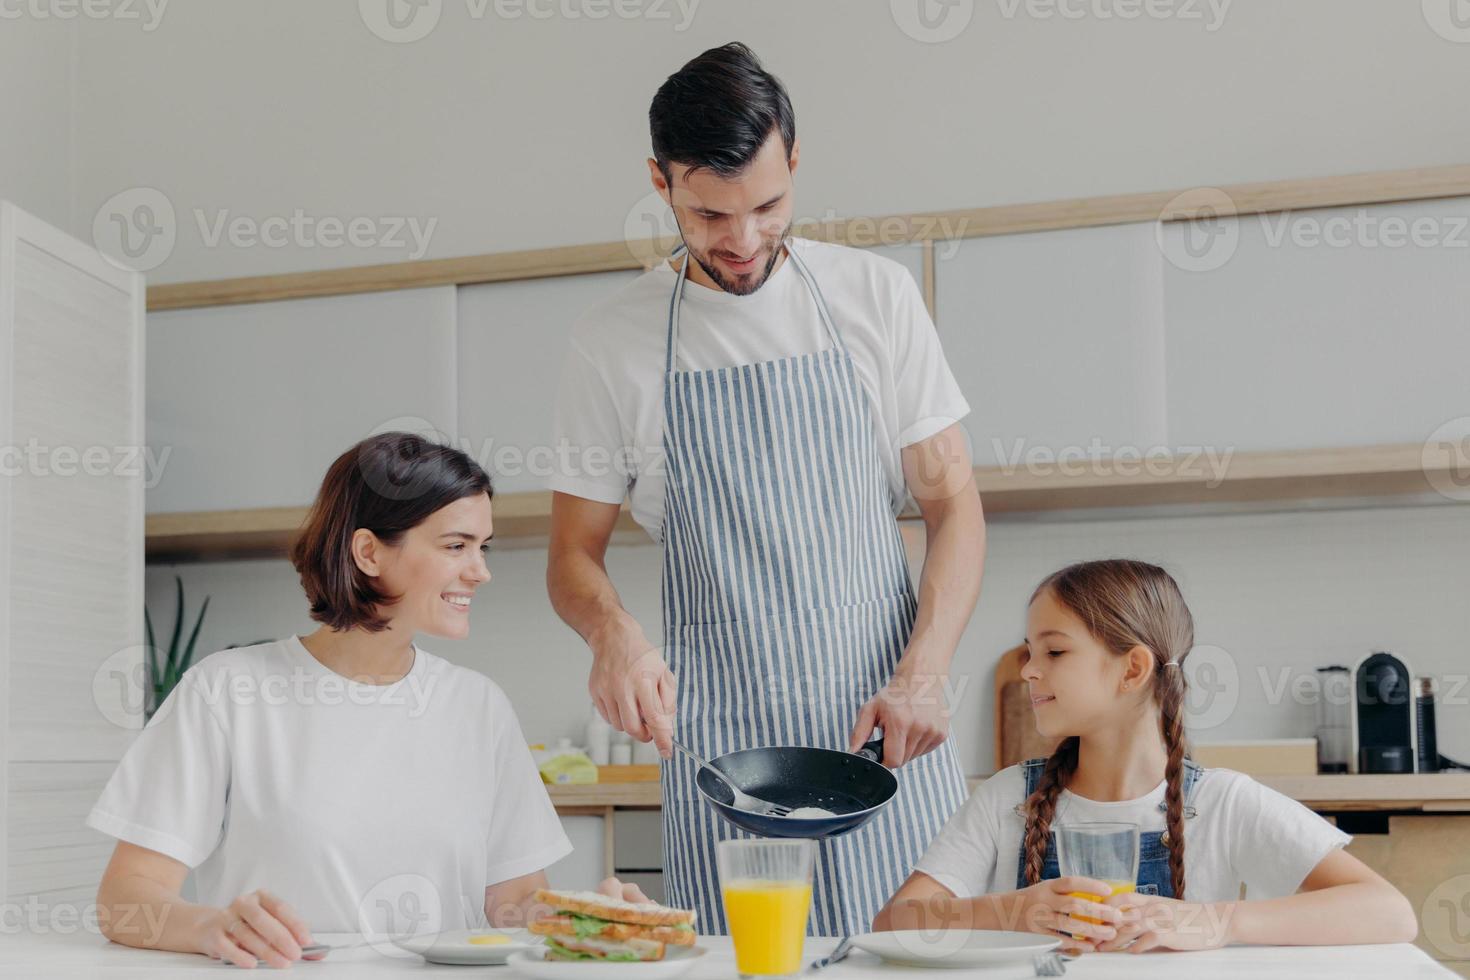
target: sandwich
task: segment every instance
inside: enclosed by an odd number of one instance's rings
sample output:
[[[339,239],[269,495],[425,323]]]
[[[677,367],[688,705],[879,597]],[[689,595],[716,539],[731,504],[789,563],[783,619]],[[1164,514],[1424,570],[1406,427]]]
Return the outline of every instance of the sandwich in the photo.
[[[546,959],[568,961],[598,960],[616,962],[645,962],[663,960],[668,945],[687,946],[695,943],[695,912],[667,907],[653,903],[630,903],[595,892],[542,890],[534,896],[535,904],[549,906],[551,913],[529,923],[530,932],[546,938]]]

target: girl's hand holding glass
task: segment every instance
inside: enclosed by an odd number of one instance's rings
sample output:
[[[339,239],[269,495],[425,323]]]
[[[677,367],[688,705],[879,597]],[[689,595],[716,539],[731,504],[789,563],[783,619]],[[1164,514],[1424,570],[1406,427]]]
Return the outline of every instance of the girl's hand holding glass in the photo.
[[[1123,951],[1141,953],[1153,949],[1204,950],[1222,947],[1229,941],[1229,927],[1233,903],[1207,904],[1181,901],[1156,895],[1136,894],[1116,894],[1107,899],[1106,904],[1122,912],[1123,918],[1115,938],[1097,946],[1098,951]]]
[[[1082,895],[1108,895],[1111,889],[1105,882],[1080,876],[1065,876],[1060,878],[1045,880],[1018,892],[1023,898],[1019,928],[1048,935],[1059,935],[1063,942],[1063,948],[1071,953],[1097,950],[1101,944],[1115,939],[1125,914],[1118,907],[1089,900]]]

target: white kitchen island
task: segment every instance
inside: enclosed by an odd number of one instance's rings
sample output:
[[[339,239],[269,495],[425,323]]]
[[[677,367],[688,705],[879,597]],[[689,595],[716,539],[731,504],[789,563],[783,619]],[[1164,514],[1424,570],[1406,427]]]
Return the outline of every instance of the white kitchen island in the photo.
[[[1187,976],[1189,980],[1307,978],[1412,980],[1416,978],[1452,978],[1456,975],[1411,944],[1334,947],[1234,947],[1202,953],[1089,954],[1067,964],[1068,978],[1134,978]],[[196,977],[217,980],[233,968],[200,956],[130,949],[112,944],[93,933],[17,933],[8,931],[0,940],[0,976],[40,980],[83,978],[169,978],[173,980]],[[517,978],[513,968],[436,966],[412,956],[387,956],[369,947],[333,952],[326,960],[296,963],[290,970],[311,978],[462,976]],[[863,951],[855,951],[848,959],[812,976],[834,980],[849,978],[939,978],[947,976],[1014,977],[1015,970],[937,971],[887,966]],[[697,980],[728,980],[737,976],[729,937],[703,937],[701,942],[710,952],[688,976]],[[809,961],[835,946],[832,939],[808,939],[805,959]],[[344,944],[357,937],[318,934],[317,941]],[[629,969],[630,980],[638,978],[637,969]]]

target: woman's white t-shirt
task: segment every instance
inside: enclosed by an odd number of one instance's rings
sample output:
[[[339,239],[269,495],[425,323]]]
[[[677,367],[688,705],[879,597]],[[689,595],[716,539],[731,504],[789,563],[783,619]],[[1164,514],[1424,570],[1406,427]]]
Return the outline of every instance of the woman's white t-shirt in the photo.
[[[558,395],[554,442],[559,455],[549,482],[550,489],[610,504],[629,499],[633,516],[657,541],[661,536],[665,485],[663,458],[664,401],[663,388],[668,320],[676,273],[663,261],[585,313],[573,328]],[[885,256],[841,245],[791,238],[790,247],[802,258],[819,287],[872,408],[874,430],[896,513],[907,499],[901,459],[901,449],[922,440],[963,419],[970,409],[945,359],[935,328],[912,275],[903,265]],[[808,286],[788,256],[757,291],[742,297],[689,280],[683,290],[675,368],[681,370],[708,370],[797,356],[833,347]]]
[[[198,902],[217,907],[260,887],[291,904],[313,930],[396,934],[483,926],[485,887],[546,868],[572,850],[537,772],[508,697],[491,679],[418,649],[408,674],[390,685],[359,684],[326,668],[295,638],[215,653],[191,668],[128,750],[87,820],[89,825],[114,837],[168,855],[195,870]]]
[[[1238,900],[1243,882],[1249,899],[1261,899],[1294,894],[1311,870],[1333,850],[1347,844],[1352,838],[1297,802],[1234,770],[1206,769],[1191,798],[1198,815],[1185,820],[1186,899],[1197,903]],[[915,867],[961,898],[1016,890],[1025,819],[1013,809],[1026,797],[1023,766],[1012,766],[984,781],[947,823]],[[1145,833],[1165,830],[1164,813],[1157,808],[1164,798],[1164,782],[1143,798],[1116,802],[1097,802],[1063,791],[1059,796],[1052,828],[1083,822],[1133,822]]]

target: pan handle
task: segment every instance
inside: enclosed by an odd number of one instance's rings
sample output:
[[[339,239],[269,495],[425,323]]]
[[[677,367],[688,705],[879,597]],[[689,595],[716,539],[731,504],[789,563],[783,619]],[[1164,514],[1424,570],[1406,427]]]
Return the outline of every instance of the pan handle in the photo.
[[[884,739],[880,737],[863,745],[855,754],[875,762],[882,764],[884,745]]]

